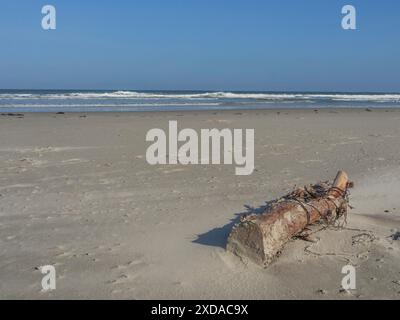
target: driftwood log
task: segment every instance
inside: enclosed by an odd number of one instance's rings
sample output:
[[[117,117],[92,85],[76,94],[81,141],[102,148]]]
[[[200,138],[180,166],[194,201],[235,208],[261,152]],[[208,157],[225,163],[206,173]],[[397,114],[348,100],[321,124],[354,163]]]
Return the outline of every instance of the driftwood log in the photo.
[[[242,217],[240,222],[234,226],[228,238],[227,246],[227,250],[240,257],[245,260],[250,260],[265,267],[269,265],[280,253],[286,243],[295,236],[300,234],[307,225],[314,223],[322,219],[328,223],[332,223],[342,216],[347,214],[347,188],[352,186],[345,171],[339,171],[333,183],[334,184],[322,183],[298,189],[273,203],[261,214],[253,214]]]

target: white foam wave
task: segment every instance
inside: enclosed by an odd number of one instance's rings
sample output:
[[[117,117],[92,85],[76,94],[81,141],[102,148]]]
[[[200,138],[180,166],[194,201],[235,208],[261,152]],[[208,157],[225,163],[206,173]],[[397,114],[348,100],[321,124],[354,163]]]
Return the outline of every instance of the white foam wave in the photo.
[[[285,94],[275,94],[253,93],[243,93],[221,92],[190,93],[166,93],[126,91],[117,91],[113,92],[82,92],[47,94],[38,93],[28,94],[14,93],[16,94],[0,94],[0,99],[105,99],[109,98],[126,99],[225,99],[287,99],[301,97],[301,95]]]
[[[202,100],[239,99],[271,101],[309,101],[322,100],[333,101],[388,102],[400,102],[400,94],[306,94],[284,93],[280,94],[270,93],[251,93],[227,92],[184,93],[148,92],[126,91],[116,91],[112,92],[80,92],[58,93],[0,93],[0,99],[17,100],[37,99],[40,100],[87,99],[160,99],[164,100],[173,99]]]
[[[120,108],[143,107],[166,107],[173,106],[171,107],[190,106],[219,106],[221,103],[138,103],[134,104],[128,103],[130,104],[20,104],[4,105],[0,105],[0,108],[100,108],[104,107],[111,108],[115,107],[116,108]]]

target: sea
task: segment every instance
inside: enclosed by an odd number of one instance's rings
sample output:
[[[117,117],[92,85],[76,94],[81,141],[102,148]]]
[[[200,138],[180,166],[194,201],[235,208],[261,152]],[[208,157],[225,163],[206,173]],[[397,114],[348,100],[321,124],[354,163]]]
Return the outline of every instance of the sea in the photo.
[[[330,108],[400,108],[400,93],[360,93],[320,92],[283,92],[205,91],[148,91],[126,90],[0,90],[0,113],[47,112],[121,112],[144,111],[171,111],[204,110],[283,109],[309,108],[313,109]]]

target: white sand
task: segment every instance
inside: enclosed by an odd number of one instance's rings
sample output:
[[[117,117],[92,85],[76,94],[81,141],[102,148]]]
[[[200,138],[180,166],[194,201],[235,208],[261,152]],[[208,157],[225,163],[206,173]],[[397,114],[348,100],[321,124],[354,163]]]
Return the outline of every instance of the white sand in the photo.
[[[377,298],[400,298],[400,241],[393,237],[400,229],[400,111],[392,110],[367,112],[363,110],[309,111],[271,111],[137,113],[133,114],[88,114],[85,118],[80,114],[28,114],[23,118],[0,115],[0,298],[41,298],[213,299],[318,298],[324,299]],[[347,229],[318,231],[313,235],[320,240],[315,243],[296,240],[288,244],[280,258],[267,269],[245,264],[224,250],[227,235],[240,214],[260,210],[265,202],[286,193],[294,186],[333,178],[340,168],[347,170],[356,186],[350,197],[355,208],[349,213]],[[145,133],[155,127],[167,128],[169,120],[177,120],[179,128],[255,128],[255,172],[249,176],[235,176],[233,165],[177,165],[149,166],[145,159],[146,146]],[[353,263],[357,271],[357,289],[350,292],[340,292],[342,266]],[[53,264],[57,272],[57,290],[41,292],[41,274],[37,267]]]

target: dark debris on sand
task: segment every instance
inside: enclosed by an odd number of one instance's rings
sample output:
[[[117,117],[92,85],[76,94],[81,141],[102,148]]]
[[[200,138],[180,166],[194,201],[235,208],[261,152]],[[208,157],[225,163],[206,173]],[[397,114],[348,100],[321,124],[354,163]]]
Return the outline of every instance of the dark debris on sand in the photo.
[[[18,113],[1,113],[1,116],[8,116],[12,117],[23,118],[24,116],[24,114]]]

